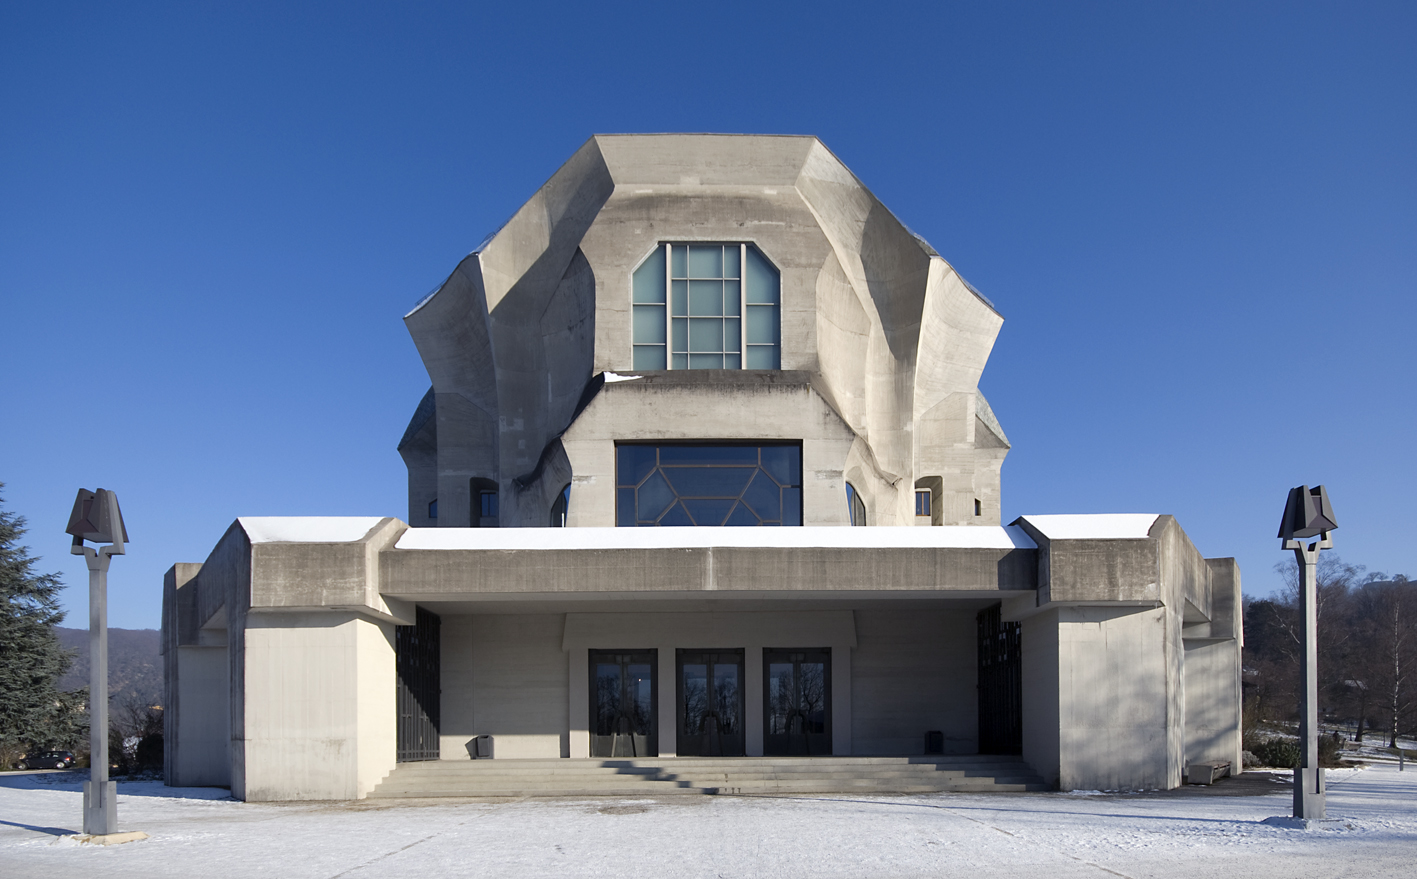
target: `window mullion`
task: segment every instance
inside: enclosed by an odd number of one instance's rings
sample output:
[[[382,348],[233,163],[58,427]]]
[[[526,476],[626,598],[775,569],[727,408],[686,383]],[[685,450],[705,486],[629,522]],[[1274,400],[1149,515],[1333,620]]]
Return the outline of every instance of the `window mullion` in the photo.
[[[665,363],[666,369],[673,369],[673,339],[672,328],[673,324],[672,305],[673,296],[672,289],[672,245],[667,242],[663,244],[665,261],[665,278],[664,282],[665,298],[665,336],[666,358]]]
[[[739,345],[740,369],[747,369],[747,299],[746,295],[747,281],[747,266],[746,243],[740,243],[739,274]]]

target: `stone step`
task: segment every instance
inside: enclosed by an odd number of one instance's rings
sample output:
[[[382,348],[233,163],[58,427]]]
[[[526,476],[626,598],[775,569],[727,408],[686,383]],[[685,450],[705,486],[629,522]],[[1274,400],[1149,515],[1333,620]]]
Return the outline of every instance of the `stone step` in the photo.
[[[401,764],[372,791],[370,797],[459,797],[604,796],[680,794],[855,793],[1003,792],[1047,790],[1043,781],[1020,759],[986,754],[924,758],[727,758],[559,759],[431,761]]]

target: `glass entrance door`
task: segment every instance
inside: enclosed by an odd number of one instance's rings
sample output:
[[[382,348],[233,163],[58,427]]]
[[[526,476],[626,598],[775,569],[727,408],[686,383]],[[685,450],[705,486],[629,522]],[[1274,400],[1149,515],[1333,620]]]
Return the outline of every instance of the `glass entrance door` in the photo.
[[[624,757],[629,758],[658,756],[656,718],[657,711],[656,650],[642,651],[590,651],[590,753],[592,757]]]
[[[700,651],[679,650],[678,657],[677,753],[681,756],[743,756],[745,752],[743,689],[744,654],[742,650]]]
[[[764,650],[765,689],[765,754],[770,756],[831,755],[830,649],[800,650],[770,650]]]

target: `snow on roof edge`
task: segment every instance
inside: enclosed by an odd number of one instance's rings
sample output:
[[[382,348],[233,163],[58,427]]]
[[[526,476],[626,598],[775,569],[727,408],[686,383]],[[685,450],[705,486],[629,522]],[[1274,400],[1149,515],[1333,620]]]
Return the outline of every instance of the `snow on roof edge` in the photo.
[[[1146,539],[1160,514],[1142,514],[1083,514],[1027,515],[1021,517],[1051,540],[1102,539]]]
[[[664,528],[579,527],[575,528],[410,528],[399,538],[394,548],[408,550],[569,550],[592,549],[678,549],[719,547],[752,548],[887,548],[1035,549],[1037,544],[1018,526],[869,527],[807,526],[782,528],[720,527]]]
[[[349,543],[361,541],[380,522],[386,517],[239,517],[237,521],[246,532],[251,543]]]

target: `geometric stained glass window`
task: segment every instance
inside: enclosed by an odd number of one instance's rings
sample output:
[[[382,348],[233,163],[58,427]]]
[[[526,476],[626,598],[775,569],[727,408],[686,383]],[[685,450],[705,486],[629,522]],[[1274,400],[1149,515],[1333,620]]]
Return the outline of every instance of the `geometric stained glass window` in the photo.
[[[731,445],[654,445],[629,443],[617,445],[617,526],[711,526],[802,525],[801,445],[797,444]]]
[[[633,368],[639,370],[686,369],[780,369],[780,273],[753,245],[744,243],[722,244],[662,244],[636,269],[632,277]]]

